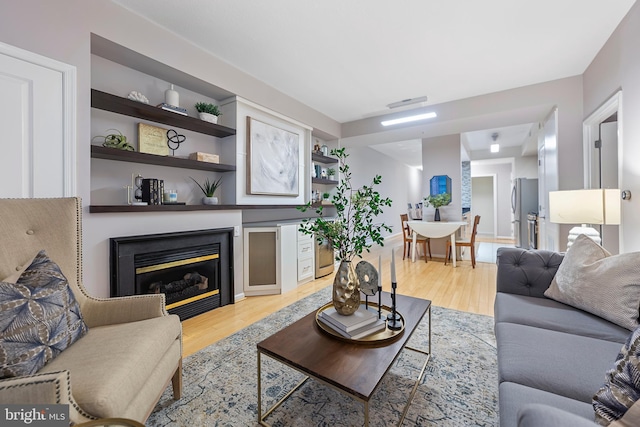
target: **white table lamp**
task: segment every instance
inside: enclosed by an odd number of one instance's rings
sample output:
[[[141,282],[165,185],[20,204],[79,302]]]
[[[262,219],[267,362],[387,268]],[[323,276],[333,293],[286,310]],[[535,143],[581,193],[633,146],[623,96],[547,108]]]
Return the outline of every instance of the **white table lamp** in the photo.
[[[583,233],[600,245],[601,237],[597,230],[586,225],[594,224],[619,225],[621,216],[620,211],[620,189],[584,189],[582,190],[558,191],[549,191],[549,210],[550,222],[562,224],[582,224],[571,229],[568,237],[567,250],[579,235]]]

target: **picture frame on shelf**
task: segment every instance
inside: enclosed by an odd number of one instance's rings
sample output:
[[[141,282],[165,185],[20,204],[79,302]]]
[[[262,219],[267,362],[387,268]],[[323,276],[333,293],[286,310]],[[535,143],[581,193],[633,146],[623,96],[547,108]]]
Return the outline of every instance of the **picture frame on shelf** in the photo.
[[[247,116],[247,193],[258,195],[289,196],[295,197],[299,195],[299,154],[302,149],[300,135]]]
[[[167,129],[143,123],[138,123],[138,151],[141,153],[151,154],[163,156],[168,156],[169,152],[169,147],[167,143]]]

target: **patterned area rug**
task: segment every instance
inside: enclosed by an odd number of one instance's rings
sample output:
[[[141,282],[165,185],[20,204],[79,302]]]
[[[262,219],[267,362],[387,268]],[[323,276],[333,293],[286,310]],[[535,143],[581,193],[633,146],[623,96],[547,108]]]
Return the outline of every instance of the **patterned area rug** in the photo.
[[[327,287],[200,351],[184,360],[183,398],[174,402],[169,387],[147,422],[147,426],[257,426],[257,343],[329,301],[331,288]],[[498,426],[498,398],[497,359],[492,317],[432,307],[432,355],[403,425],[408,426]],[[265,420],[275,427],[294,426],[363,426],[363,404],[316,381],[309,380]],[[370,426],[388,426],[397,424],[424,360],[424,355],[404,349],[370,400]],[[288,392],[303,378],[301,374],[265,356],[262,360],[263,378],[263,413]],[[428,350],[428,316],[425,317],[409,341],[408,346]]]

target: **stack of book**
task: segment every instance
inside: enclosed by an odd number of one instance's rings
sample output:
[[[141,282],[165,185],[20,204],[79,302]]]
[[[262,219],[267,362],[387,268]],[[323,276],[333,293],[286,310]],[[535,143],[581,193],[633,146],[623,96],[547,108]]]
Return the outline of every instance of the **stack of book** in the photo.
[[[354,314],[348,316],[342,315],[337,312],[333,306],[320,312],[318,319],[324,324],[346,338],[355,339],[359,339],[375,333],[385,329],[386,323],[384,319],[378,319],[378,312],[371,307],[367,310],[363,304]]]
[[[151,178],[146,178],[142,180],[142,201],[148,203],[148,205],[158,205],[162,204],[162,197],[164,190],[164,181],[159,179]]]
[[[160,103],[162,104],[158,104],[158,107],[164,110],[169,111],[183,115],[187,116],[188,114],[186,109],[182,107],[176,106],[171,105],[166,103]]]

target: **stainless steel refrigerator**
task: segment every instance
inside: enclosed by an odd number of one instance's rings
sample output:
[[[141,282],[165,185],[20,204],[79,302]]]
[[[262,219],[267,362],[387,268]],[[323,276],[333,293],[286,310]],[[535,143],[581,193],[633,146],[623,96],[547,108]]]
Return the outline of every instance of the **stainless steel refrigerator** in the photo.
[[[538,179],[516,178],[512,191],[511,198],[512,212],[514,216],[514,228],[515,246],[529,249],[528,224],[527,214],[531,213],[538,213]]]

